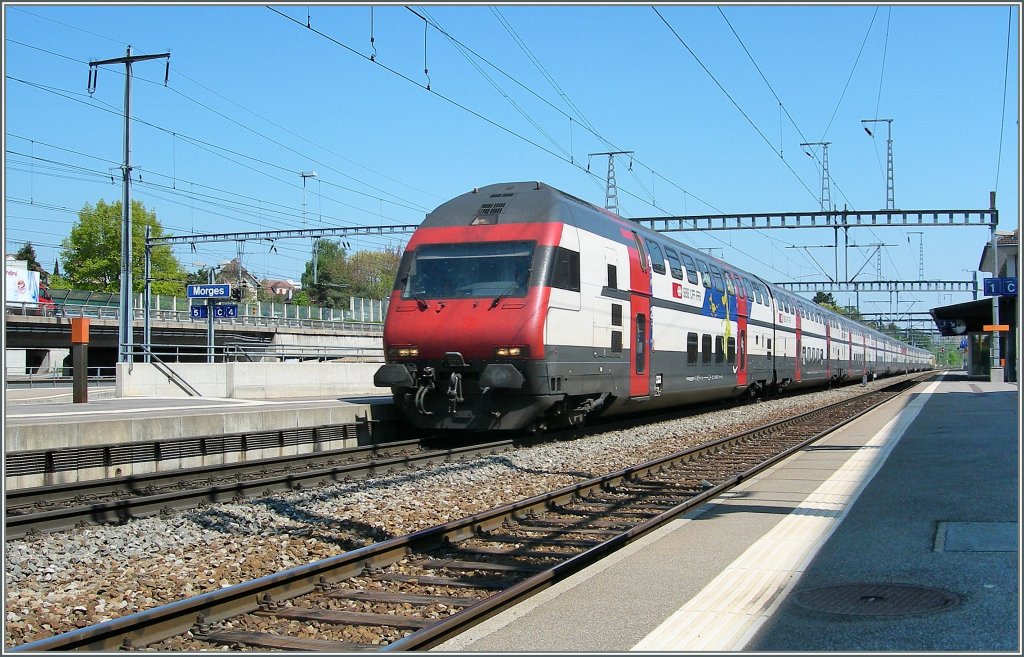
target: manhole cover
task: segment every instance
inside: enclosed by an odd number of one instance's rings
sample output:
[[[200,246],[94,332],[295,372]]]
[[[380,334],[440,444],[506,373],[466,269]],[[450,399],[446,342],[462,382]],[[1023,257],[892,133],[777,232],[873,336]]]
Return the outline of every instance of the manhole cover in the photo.
[[[922,614],[948,610],[957,605],[960,600],[959,595],[940,589],[900,584],[861,583],[802,590],[795,594],[795,601],[804,607],[825,613],[864,616],[897,616]]]

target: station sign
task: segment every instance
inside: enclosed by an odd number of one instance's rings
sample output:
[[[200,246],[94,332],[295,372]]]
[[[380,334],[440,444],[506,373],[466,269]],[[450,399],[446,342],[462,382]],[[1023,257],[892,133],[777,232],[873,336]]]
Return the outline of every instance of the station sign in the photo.
[[[203,298],[207,299],[226,298],[230,298],[231,284],[197,284],[195,285],[187,285],[187,296],[190,298]]]
[[[238,306],[235,304],[220,304],[214,306],[214,318],[234,318],[238,316]]]
[[[983,279],[984,296],[1017,296],[1017,277],[1002,277],[1000,278],[987,278]]]
[[[208,309],[208,305],[191,305],[190,308],[190,314],[191,318],[196,319],[205,319],[209,317]]]

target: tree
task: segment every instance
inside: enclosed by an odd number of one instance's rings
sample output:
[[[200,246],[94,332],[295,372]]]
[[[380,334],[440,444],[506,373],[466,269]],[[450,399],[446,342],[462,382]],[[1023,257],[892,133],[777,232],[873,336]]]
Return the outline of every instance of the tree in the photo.
[[[360,297],[372,299],[383,299],[389,296],[394,284],[402,252],[396,248],[387,248],[382,251],[359,251],[347,260],[346,266],[350,288],[349,296]]]
[[[321,239],[317,244],[317,273],[315,283],[313,275],[313,260],[308,261],[301,279],[303,290],[307,290],[312,303],[326,307],[344,307],[349,297],[359,297],[375,299],[385,299],[392,289],[401,256],[401,249],[389,248],[379,251],[359,251],[349,257],[339,242]]]
[[[814,303],[825,306],[836,307],[837,303],[832,293],[828,292],[818,291],[811,301]]]
[[[35,250],[31,242],[25,242],[21,248],[14,254],[14,259],[28,262],[27,263],[27,269],[31,271],[43,271],[41,266],[38,261]]]
[[[62,286],[78,289],[118,293],[121,272],[121,241],[122,205],[120,201],[108,204],[101,199],[94,207],[87,203],[79,213],[79,220],[72,228],[70,235],[62,241],[61,256],[64,272],[61,278]],[[141,202],[133,200],[131,211],[133,292],[144,291],[145,228],[149,225],[153,239],[164,236],[164,231],[154,212],[146,210]],[[154,294],[181,295],[186,281],[186,274],[174,255],[169,245],[157,245],[152,248],[151,264],[152,290]]]
[[[316,243],[316,275],[314,281],[314,260],[308,260],[300,280],[303,289],[307,294],[311,304],[331,308],[345,305],[344,299],[348,296],[344,273],[346,253],[340,242],[327,239],[318,239]]]

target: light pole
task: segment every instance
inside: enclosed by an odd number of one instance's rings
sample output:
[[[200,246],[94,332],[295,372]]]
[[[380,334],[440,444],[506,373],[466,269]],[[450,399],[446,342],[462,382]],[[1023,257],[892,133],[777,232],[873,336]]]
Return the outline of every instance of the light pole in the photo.
[[[894,209],[894,181],[893,164],[892,135],[891,127],[893,119],[873,119],[861,120],[864,130],[869,136],[874,137],[872,131],[864,124],[869,123],[886,122],[888,126],[887,151],[887,182],[886,209]]]

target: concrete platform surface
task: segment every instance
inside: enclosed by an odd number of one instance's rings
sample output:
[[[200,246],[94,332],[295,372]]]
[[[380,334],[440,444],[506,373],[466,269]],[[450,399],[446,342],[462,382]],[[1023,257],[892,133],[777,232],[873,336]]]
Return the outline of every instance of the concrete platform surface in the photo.
[[[612,556],[434,649],[443,652],[542,652],[891,651],[1020,651],[1020,470],[1019,390],[1016,384],[973,382],[949,373],[894,400],[730,492],[714,504],[679,519]],[[852,601],[837,607],[852,592]]]

